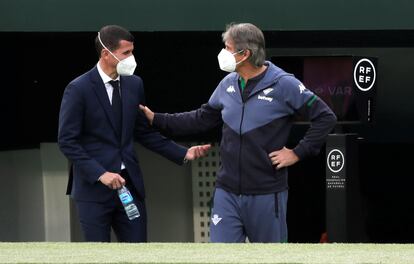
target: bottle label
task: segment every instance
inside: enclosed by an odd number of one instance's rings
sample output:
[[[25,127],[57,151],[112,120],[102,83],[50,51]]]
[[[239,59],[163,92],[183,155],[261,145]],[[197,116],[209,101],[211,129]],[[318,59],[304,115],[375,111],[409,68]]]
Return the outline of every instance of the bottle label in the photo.
[[[122,203],[125,204],[129,203],[133,201],[132,197],[129,192],[124,192],[126,193],[121,193],[119,196]]]

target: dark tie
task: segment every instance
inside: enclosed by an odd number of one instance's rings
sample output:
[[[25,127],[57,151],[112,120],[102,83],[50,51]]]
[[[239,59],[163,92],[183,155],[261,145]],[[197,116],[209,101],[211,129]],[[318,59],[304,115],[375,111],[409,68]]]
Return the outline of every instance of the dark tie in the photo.
[[[114,81],[115,80],[108,82],[112,85],[113,89],[112,100],[112,107],[114,115],[116,129],[119,139],[121,139],[122,131],[122,103],[120,93],[120,89],[119,82],[118,80]]]

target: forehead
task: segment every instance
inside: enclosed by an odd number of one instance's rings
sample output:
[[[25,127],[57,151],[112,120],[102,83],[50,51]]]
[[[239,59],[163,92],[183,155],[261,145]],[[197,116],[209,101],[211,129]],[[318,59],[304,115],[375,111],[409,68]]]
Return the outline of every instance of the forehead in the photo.
[[[119,47],[114,51],[119,51],[121,52],[129,50],[133,50],[134,49],[134,45],[133,42],[128,41],[124,40],[121,40],[119,43]]]
[[[234,43],[231,39],[227,39],[224,44],[225,44],[226,48],[230,49],[231,50],[235,49],[234,48]]]

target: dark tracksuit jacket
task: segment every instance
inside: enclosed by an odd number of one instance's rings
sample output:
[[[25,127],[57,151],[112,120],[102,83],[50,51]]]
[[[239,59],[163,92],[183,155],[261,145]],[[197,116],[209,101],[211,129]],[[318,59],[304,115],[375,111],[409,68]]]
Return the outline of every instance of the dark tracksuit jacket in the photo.
[[[316,155],[324,143],[326,136],[333,128],[336,122],[336,116],[324,102],[309,90],[305,88],[303,84],[292,75],[285,72],[270,62],[265,62],[268,67],[265,74],[253,89],[247,98],[243,101],[239,85],[240,76],[236,73],[230,73],[220,82],[207,104],[202,105],[199,109],[188,112],[173,114],[164,114],[156,113],[153,121],[153,125],[172,134],[179,135],[202,132],[212,128],[223,122],[222,133],[222,139],[220,144],[221,166],[217,175],[216,186],[230,192],[237,194],[263,194],[280,192],[288,189],[287,176],[287,168],[277,169],[271,163],[269,153],[281,149],[286,145],[292,125],[293,115],[297,113],[310,120],[311,124],[304,137],[293,150],[300,160],[310,155]]]

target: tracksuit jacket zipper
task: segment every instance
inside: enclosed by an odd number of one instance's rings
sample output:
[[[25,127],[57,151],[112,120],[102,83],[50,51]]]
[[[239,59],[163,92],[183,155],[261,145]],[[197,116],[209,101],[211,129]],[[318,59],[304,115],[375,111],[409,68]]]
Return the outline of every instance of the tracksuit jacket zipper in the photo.
[[[240,146],[239,149],[239,183],[238,194],[241,195],[242,193],[242,149],[243,141],[242,130],[242,126],[244,119],[244,117],[245,105],[248,100],[255,95],[261,92],[264,88],[257,91],[256,91],[248,96],[244,102],[242,93],[241,91],[242,107],[242,112],[240,124],[239,129]]]
[[[241,181],[242,181],[242,145],[242,138],[243,140],[242,131],[242,127],[244,115],[245,106],[245,102],[243,102],[242,109],[242,113],[241,118],[239,131],[240,139],[239,156],[239,194],[240,196],[242,192],[241,191],[242,185]]]

